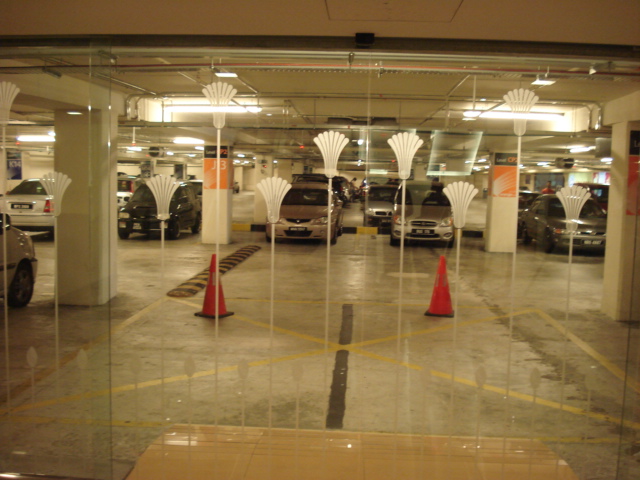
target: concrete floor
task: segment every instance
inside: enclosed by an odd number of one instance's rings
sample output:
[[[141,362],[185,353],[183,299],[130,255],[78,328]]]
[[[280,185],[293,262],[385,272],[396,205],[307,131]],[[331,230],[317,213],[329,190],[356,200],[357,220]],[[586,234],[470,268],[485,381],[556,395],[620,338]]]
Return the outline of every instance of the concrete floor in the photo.
[[[572,265],[569,301],[567,254],[537,252],[535,245],[518,245],[515,285],[511,283],[514,255],[484,253],[482,237],[462,237],[459,270],[456,266],[456,248],[405,246],[400,275],[400,248],[390,246],[386,235],[344,234],[331,249],[328,277],[325,243],[278,243],[274,249],[273,292],[271,247],[262,232],[233,231],[233,244],[220,246],[220,259],[247,245],[259,245],[261,249],[221,277],[226,306],[234,315],[216,322],[193,315],[203,307],[204,291],[187,298],[171,298],[165,293],[207,267],[215,247],[201,244],[199,236],[187,234],[165,246],[165,271],[161,270],[159,238],[132,237],[118,243],[118,297],[101,307],[60,307],[57,355],[52,296],[52,241],[36,240],[40,268],[35,296],[28,308],[9,311],[9,325],[2,340],[3,362],[11,389],[0,427],[0,471],[35,472],[91,478],[124,479],[141,453],[171,424],[197,424],[325,430],[328,411],[335,407],[335,396],[345,399],[341,424],[344,431],[502,438],[538,439],[565,460],[581,480],[640,479],[636,435],[640,431],[637,382],[624,383],[628,355],[637,355],[638,330],[600,315],[603,256],[575,254]],[[427,317],[439,256],[445,255],[455,317]],[[251,222],[252,194],[234,195],[234,223]],[[483,202],[474,202],[469,222],[477,230],[483,229]],[[358,204],[349,205],[346,226],[362,221]],[[346,386],[334,393],[336,374]],[[350,326],[349,342],[338,342]]]

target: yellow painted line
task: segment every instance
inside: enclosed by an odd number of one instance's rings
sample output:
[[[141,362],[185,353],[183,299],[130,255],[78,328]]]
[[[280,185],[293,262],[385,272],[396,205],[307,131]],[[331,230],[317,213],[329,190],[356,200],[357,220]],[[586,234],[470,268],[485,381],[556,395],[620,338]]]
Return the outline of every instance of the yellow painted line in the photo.
[[[239,224],[236,223],[232,224],[232,231],[251,231],[251,224]]]
[[[61,417],[25,416],[19,416],[15,416],[0,418],[0,423],[25,424],[65,424],[82,425],[105,426],[130,427],[141,428],[153,428],[170,426],[172,422],[127,421],[121,420],[113,420],[85,419]]]
[[[640,393],[640,384],[625,374],[624,370],[620,368],[603,355],[598,352],[587,343],[578,337],[560,324],[560,323],[545,312],[540,310],[534,310],[534,312],[541,316],[545,321],[558,330],[561,334],[566,335],[569,340],[602,365],[606,369],[634,390]]]

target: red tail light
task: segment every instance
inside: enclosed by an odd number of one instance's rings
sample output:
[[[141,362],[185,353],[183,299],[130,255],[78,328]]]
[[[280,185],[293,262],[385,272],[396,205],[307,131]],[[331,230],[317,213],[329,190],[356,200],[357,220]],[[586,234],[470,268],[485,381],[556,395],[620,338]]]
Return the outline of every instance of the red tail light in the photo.
[[[48,198],[45,203],[44,209],[44,213],[53,213],[52,205],[50,200]]]

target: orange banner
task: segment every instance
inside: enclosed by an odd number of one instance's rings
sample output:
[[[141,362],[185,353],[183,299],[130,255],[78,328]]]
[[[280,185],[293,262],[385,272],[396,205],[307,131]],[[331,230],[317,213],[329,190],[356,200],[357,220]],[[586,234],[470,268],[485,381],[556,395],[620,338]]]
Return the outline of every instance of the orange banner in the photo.
[[[492,197],[506,197],[511,198],[517,196],[517,184],[518,166],[493,166]]]

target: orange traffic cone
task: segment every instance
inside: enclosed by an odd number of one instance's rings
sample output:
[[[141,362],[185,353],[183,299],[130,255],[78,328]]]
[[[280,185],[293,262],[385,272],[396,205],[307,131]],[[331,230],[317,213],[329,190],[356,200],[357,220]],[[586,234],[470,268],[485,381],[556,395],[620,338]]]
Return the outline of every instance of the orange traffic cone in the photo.
[[[453,317],[453,312],[446,270],[446,261],[444,256],[440,256],[440,259],[430,305],[428,310],[424,314],[430,316]]]
[[[218,318],[222,318],[233,315],[233,312],[228,312],[226,309],[222,287],[222,285],[217,285],[215,281],[216,257],[215,253],[212,257],[209,272],[209,276],[202,311],[194,314],[197,316],[209,318],[216,318],[216,304],[218,311]]]

